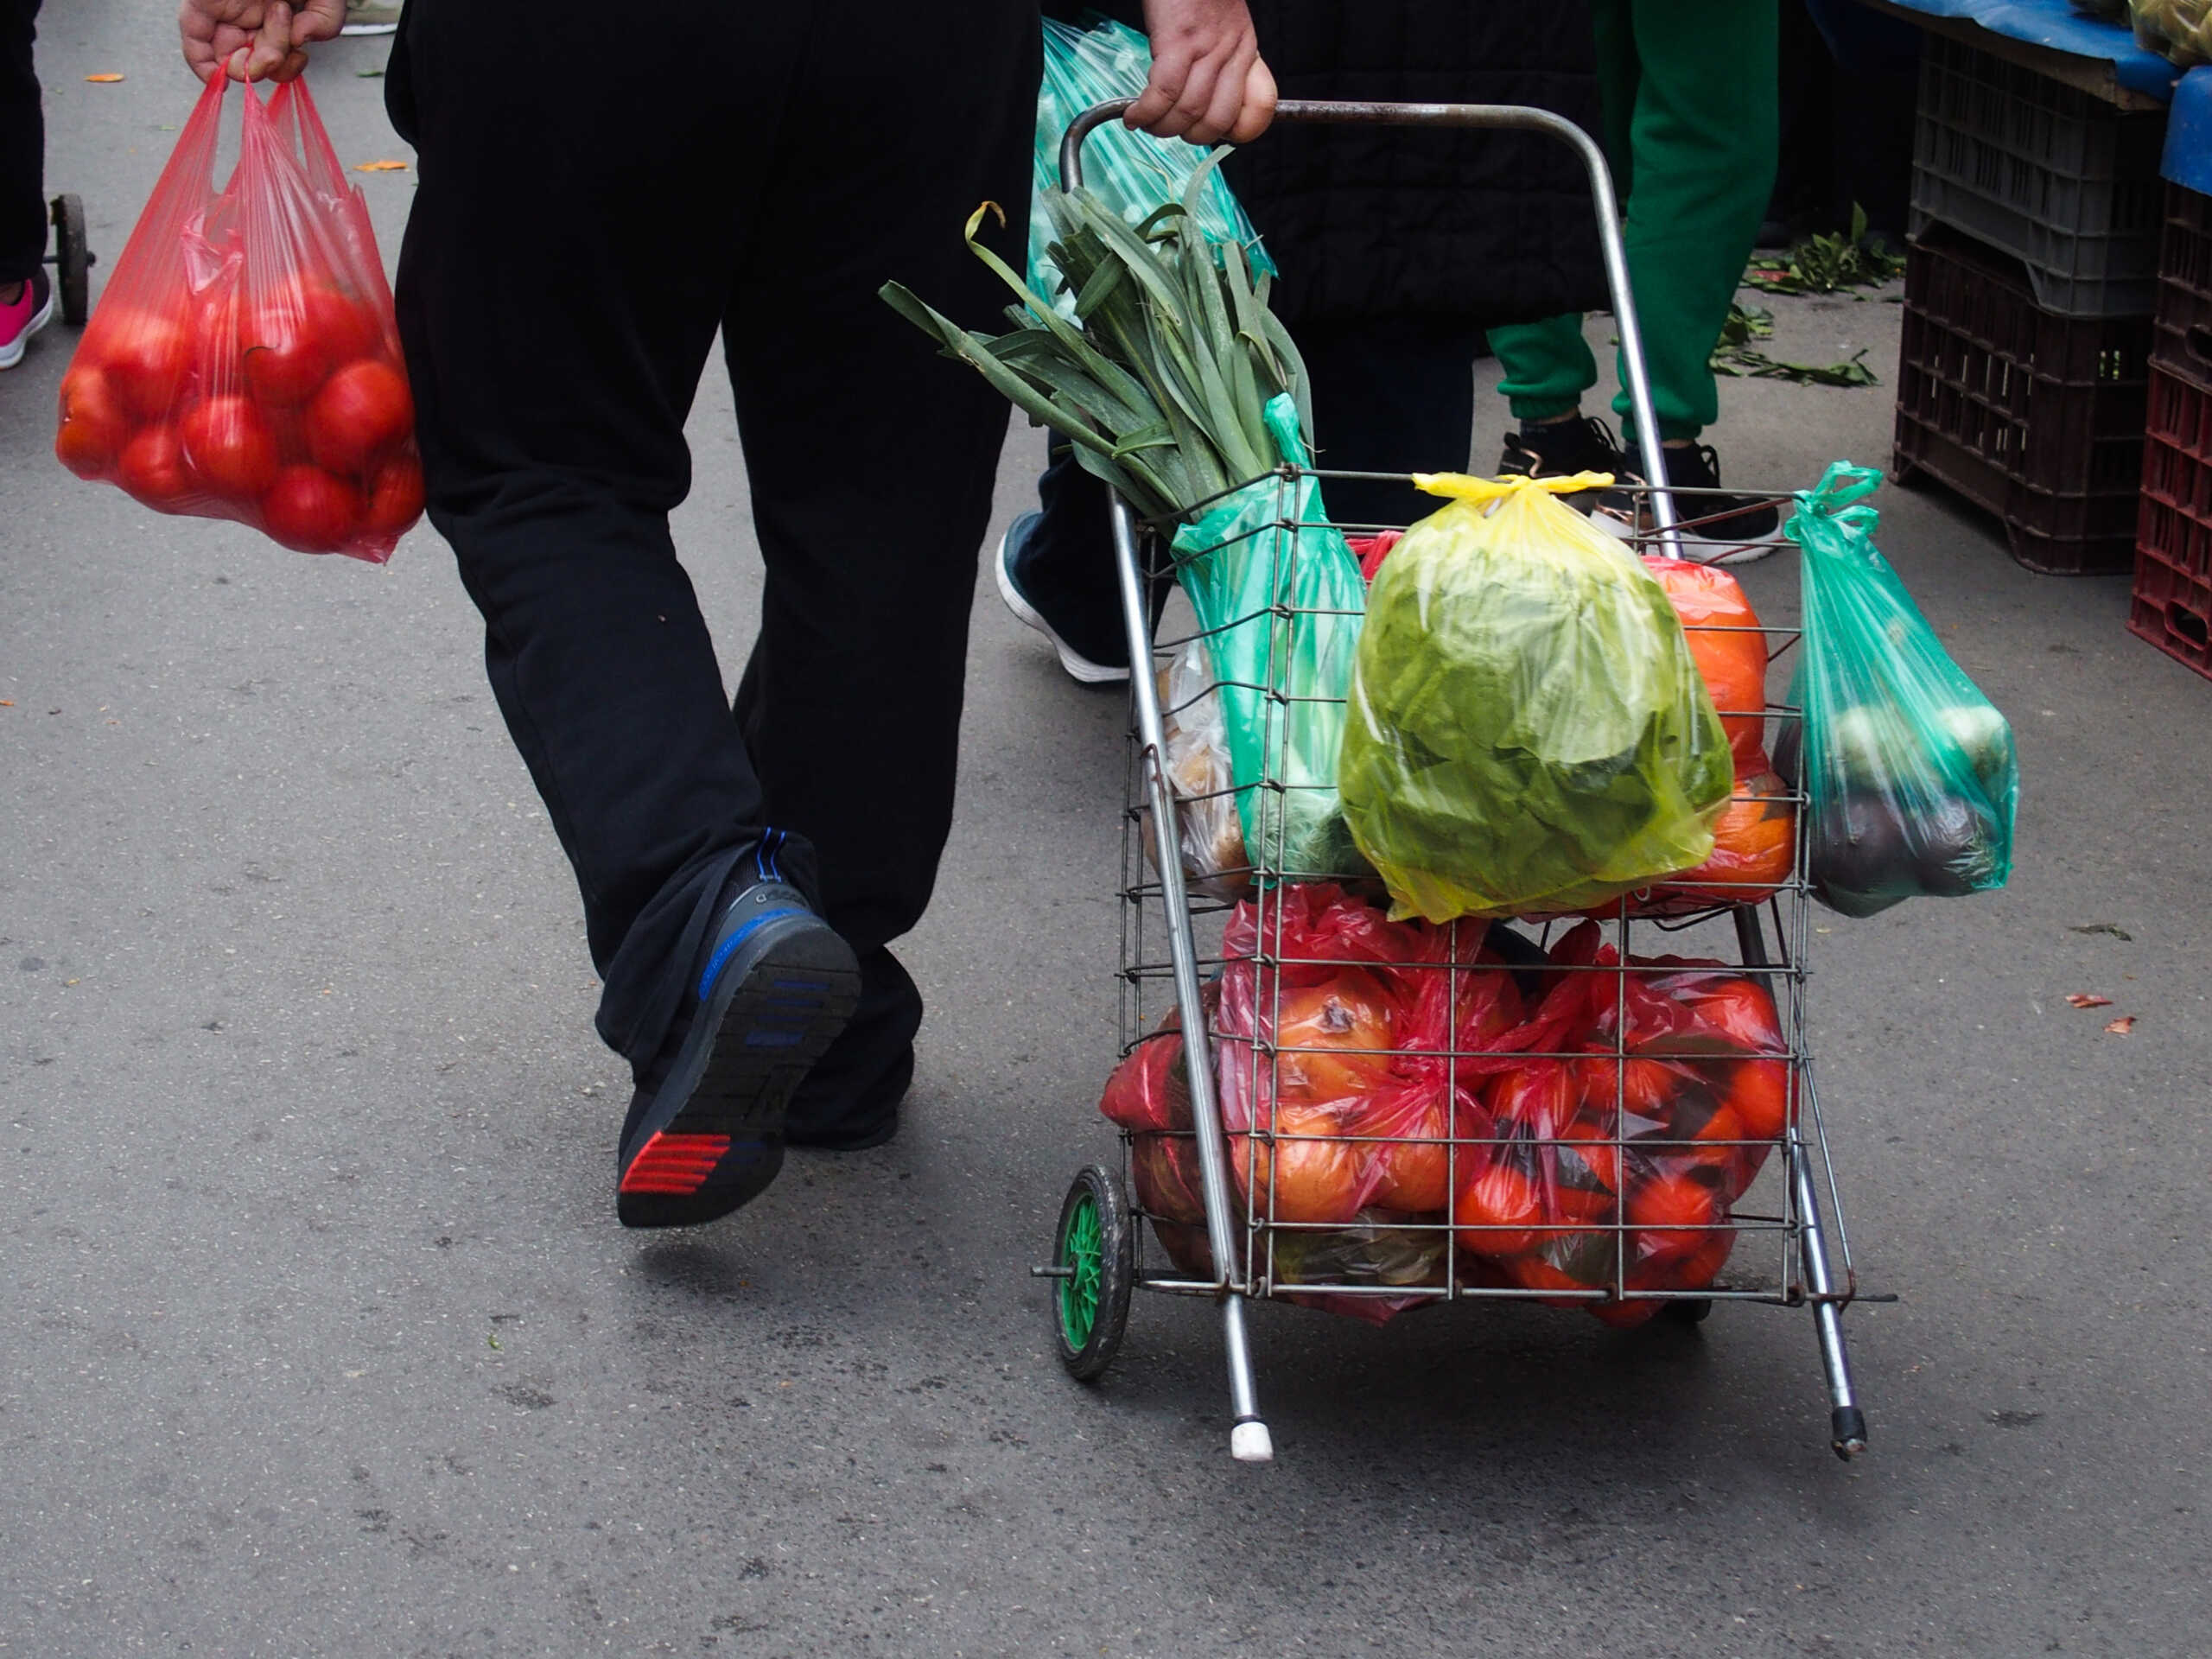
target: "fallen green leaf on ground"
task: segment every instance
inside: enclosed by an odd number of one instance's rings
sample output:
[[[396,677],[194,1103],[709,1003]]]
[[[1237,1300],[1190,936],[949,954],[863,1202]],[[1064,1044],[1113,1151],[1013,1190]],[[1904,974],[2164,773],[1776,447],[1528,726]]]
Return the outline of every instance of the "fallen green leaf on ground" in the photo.
[[[1856,288],[1878,286],[1903,272],[1905,264],[1904,257],[1866,242],[1866,219],[1864,209],[1854,204],[1851,228],[1847,235],[1827,234],[1803,239],[1782,257],[1755,257],[1745,274],[1745,284],[1764,291],[1785,294],[1830,293]]]
[[[1771,338],[1774,321],[1770,311],[1732,303],[1709,363],[1714,373],[1738,378],[1782,378],[1805,385],[1851,387],[1878,385],[1878,377],[1863,363],[1864,348],[1847,360],[1827,365],[1809,365],[1772,358],[1752,345],[1753,340]]]

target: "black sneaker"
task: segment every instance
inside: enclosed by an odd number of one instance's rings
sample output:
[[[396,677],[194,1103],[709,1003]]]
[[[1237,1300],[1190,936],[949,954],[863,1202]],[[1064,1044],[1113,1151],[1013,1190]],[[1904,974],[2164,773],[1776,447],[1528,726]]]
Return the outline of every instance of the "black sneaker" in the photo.
[[[702,945],[682,1018],[633,1102],[620,1153],[617,1207],[621,1224],[636,1229],[688,1225],[715,1220],[748,1202],[771,1183],[783,1162],[785,1112],[792,1092],[842,1031],[858,1000],[861,977],[854,951],[812,911],[799,890],[775,879],[748,883],[725,901],[721,918]]]
[[[995,563],[998,588],[1009,610],[1026,625],[1044,634],[1054,647],[1063,668],[1071,677],[1084,684],[1119,683],[1128,680],[1126,643],[1118,607],[1092,615],[1077,615],[1073,607],[1064,607],[1057,625],[1044,608],[1048,602],[1033,581],[1024,581],[1023,561],[1045,514],[1033,511],[1018,516],[1001,537]]]
[[[1721,494],[1676,495],[1675,503],[1683,556],[1696,562],[1726,565],[1747,563],[1767,556],[1783,538],[1778,505],[1770,499]],[[1669,483],[1685,489],[1717,490],[1720,483],[1716,453],[1709,444],[1666,448],[1664,454]],[[1638,533],[1648,540],[1658,530],[1645,495],[1637,518]]]
[[[1607,491],[1586,491],[1561,498],[1566,504],[1591,517],[1595,525],[1624,540],[1633,532],[1634,498],[1622,486],[1641,482],[1605,421],[1592,416],[1551,423],[1524,423],[1518,432],[1507,435],[1497,467],[1497,476],[1564,477],[1587,471],[1613,474],[1617,487]]]

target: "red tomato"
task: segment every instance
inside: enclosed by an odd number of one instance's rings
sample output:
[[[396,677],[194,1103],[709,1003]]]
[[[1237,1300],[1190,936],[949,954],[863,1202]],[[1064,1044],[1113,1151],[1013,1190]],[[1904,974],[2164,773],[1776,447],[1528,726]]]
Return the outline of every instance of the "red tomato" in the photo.
[[[191,363],[191,343],[182,327],[164,317],[143,311],[104,313],[92,329],[96,349],[126,408],[143,419],[167,417],[175,407]]]
[[[302,304],[310,338],[316,342],[327,363],[334,365],[384,354],[385,332],[378,315],[367,305],[327,284],[319,282],[308,284],[302,293]]]
[[[1466,1160],[1459,1189],[1451,1205],[1451,1218],[1459,1246],[1478,1255],[1496,1257],[1516,1255],[1531,1249],[1536,1241],[1543,1217],[1541,1198],[1535,1183],[1513,1162],[1503,1160],[1491,1161]]]
[[[1630,1196],[1626,1215],[1630,1224],[1639,1229],[1638,1247],[1642,1259],[1654,1262],[1677,1260],[1693,1254],[1707,1243],[1710,1230],[1726,1220],[1720,1195],[1707,1183],[1688,1173],[1662,1171],[1638,1185]]]
[[[333,473],[351,475],[360,474],[374,456],[398,443],[411,429],[415,415],[406,382],[397,370],[378,359],[360,359],[336,371],[308,405],[307,435],[309,449],[316,462]]]
[[[276,446],[268,424],[251,400],[234,395],[208,398],[188,407],[177,428],[192,470],[216,493],[240,502],[259,497],[274,482],[280,466]]]
[[[130,419],[106,372],[96,365],[73,366],[62,379],[60,398],[60,417],[55,443],[56,457],[79,477],[94,480],[106,476],[130,436]]]
[[[1620,1151],[1607,1134],[1579,1122],[1566,1127],[1560,1144],[1551,1149],[1554,1179],[1545,1196],[1554,1218],[1586,1224],[1611,1224],[1619,1219],[1617,1195],[1620,1186]]]
[[[1749,1139],[1767,1140],[1780,1138],[1787,1124],[1788,1063],[1779,1060],[1745,1061],[1737,1066],[1725,1098],[1738,1115]]]
[[[141,429],[122,450],[118,467],[118,481],[128,493],[144,504],[158,510],[170,509],[194,493],[197,487],[174,429],[165,423],[157,423]]]
[[[263,300],[247,316],[240,330],[241,364],[247,385],[264,405],[289,405],[304,402],[325,382],[333,360],[312,331],[298,290],[281,289]]]
[[[424,486],[420,461],[412,455],[398,455],[384,461],[373,476],[363,529],[372,536],[399,535],[411,527],[420,517],[424,505]],[[1179,1045],[1167,1045],[1173,1051],[1179,1053]]]
[[[302,464],[284,467],[262,499],[260,510],[267,532],[285,546],[303,552],[321,553],[337,551],[358,528],[361,514],[361,498],[351,485],[315,467]]]

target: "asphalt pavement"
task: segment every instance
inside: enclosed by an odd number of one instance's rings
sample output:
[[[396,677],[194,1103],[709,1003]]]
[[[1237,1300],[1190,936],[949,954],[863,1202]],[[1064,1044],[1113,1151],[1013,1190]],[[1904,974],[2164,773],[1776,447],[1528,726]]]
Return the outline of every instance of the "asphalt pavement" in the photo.
[[[590,1033],[595,989],[567,869],[483,681],[479,626],[435,534],[416,531],[386,569],[287,554],[236,526],[157,517],[51,461],[53,402],[72,337],[57,327],[0,386],[0,1654],[1568,1655],[2187,1655],[2207,1643],[2209,1019],[2201,928],[2212,927],[2212,686],[2125,633],[2126,581],[2035,578],[2012,564],[1990,523],[1937,493],[1884,490],[1882,543],[1961,661],[2014,721],[2025,778],[2016,874],[2004,893],[1816,921],[1812,1035],[1862,1284],[1899,1298],[1847,1316],[1873,1443],[1854,1465],[1834,1459],[1808,1313],[1724,1306],[1702,1329],[1615,1333],[1574,1313],[1469,1306],[1368,1326],[1280,1306],[1253,1318],[1273,1466],[1233,1465],[1216,1315],[1203,1304],[1140,1298],[1118,1366],[1094,1389],[1060,1374],[1033,1281],[1069,1176],[1114,1145],[1095,1105],[1115,1046],[1122,702],[1076,686],[978,583],[959,817],[932,912],[903,950],[931,1006],[901,1136],[869,1154],[802,1156],[741,1217],[683,1236],[625,1234],[610,1203],[624,1071]],[[42,19],[51,189],[79,192],[111,259],[193,100],[160,0],[67,0]],[[1881,298],[1778,301],[1777,356],[1868,355],[1885,385],[1856,391],[1735,382],[1714,437],[1732,481],[1803,486],[1833,457],[1885,461],[1898,309]],[[755,627],[758,569],[727,385],[709,379],[691,423],[698,478],[676,533],[733,668]],[[345,162],[409,158],[381,116],[380,41],[320,52],[311,82]],[[1022,506],[1042,446],[1011,429],[993,532]],[[359,174],[392,255],[413,173]],[[1749,573],[1762,607],[1792,613],[1789,555]],[[1475,458],[1493,456],[1502,414],[1485,393]]]

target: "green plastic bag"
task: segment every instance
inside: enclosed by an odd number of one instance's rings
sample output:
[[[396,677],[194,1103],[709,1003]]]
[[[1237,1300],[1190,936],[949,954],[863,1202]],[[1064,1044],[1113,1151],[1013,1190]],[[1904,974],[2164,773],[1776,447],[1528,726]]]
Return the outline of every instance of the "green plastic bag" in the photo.
[[[1367,597],[1358,564],[1340,532],[1327,524],[1317,482],[1307,474],[1256,479],[1204,508],[1176,533],[1177,575],[1198,618],[1221,696],[1236,798],[1248,855],[1262,880],[1357,877],[1366,872],[1344,826],[1336,786],[1344,708]],[[1263,418],[1283,460],[1300,468],[1310,465],[1292,397],[1279,393],[1266,404]]]
[[[1731,746],[1665,589],[1634,556],[1555,498],[1611,482],[1605,475],[1487,480],[1448,474],[1415,479],[1423,490],[1456,499],[1408,531],[1377,573],[1357,657],[1338,775],[1344,810],[1357,846],[1385,879],[1397,917],[1506,916],[1582,911],[1705,861],[1734,783]]]
[[[1789,700],[1803,711],[1802,739],[1788,731],[1777,747],[1777,767],[1787,778],[1801,770],[1809,798],[1808,874],[1816,897],[1848,916],[1871,916],[1910,896],[1955,896],[2004,886],[2009,875],[2018,788],[2017,758],[2010,725],[1948,654],[1872,538],[1878,514],[1863,501],[1880,482],[1877,471],[1835,462],[1812,492],[1802,493],[1787,531],[1802,550],[1803,649]]]
[[[1084,111],[1104,101],[1141,94],[1151,70],[1151,54],[1144,35],[1103,17],[1083,29],[1049,18],[1043,21],[1044,71],[1039,95],[1028,259],[1029,288],[1050,299],[1063,315],[1073,317],[1074,296],[1065,291],[1049,248],[1058,234],[1047,211],[1046,193],[1059,187],[1059,148],[1067,126]],[[1133,226],[1141,225],[1163,206],[1183,201],[1186,188],[1212,151],[1208,148],[1141,135],[1111,121],[1087,139],[1083,151],[1083,181]],[[1217,168],[1211,169],[1197,201],[1196,222],[1211,242],[1235,241],[1243,246],[1252,275],[1274,275],[1276,268],[1259,244],[1255,231]]]

